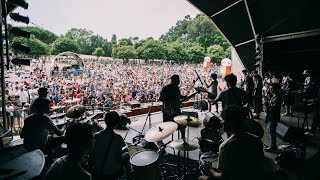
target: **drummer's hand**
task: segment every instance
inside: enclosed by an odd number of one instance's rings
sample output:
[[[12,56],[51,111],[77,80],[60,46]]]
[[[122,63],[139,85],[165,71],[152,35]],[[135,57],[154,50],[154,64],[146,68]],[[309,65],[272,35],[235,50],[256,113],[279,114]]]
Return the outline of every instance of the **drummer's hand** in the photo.
[[[214,177],[221,177],[222,175],[220,171],[218,169],[211,167],[209,170],[209,174]]]
[[[210,177],[208,176],[202,175],[204,176],[200,176],[199,179],[200,180],[206,180]]]

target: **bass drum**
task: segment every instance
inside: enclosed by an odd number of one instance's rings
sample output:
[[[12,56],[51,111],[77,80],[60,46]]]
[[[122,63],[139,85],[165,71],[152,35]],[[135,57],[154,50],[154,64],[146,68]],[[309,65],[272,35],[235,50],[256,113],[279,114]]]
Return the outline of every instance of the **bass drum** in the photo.
[[[131,156],[130,161],[133,167],[133,175],[135,180],[160,180],[161,178],[161,174],[159,164],[159,155],[156,151],[150,150],[143,150],[137,152]]]

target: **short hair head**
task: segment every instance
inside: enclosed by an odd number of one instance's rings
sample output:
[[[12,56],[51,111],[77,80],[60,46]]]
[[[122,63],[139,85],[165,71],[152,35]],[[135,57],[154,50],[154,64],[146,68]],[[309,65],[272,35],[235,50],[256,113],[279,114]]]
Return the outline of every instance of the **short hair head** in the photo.
[[[171,76],[171,84],[179,85],[180,81],[180,79],[178,75],[175,74]]]
[[[68,153],[73,156],[77,156],[78,157],[89,151],[93,146],[93,126],[89,124],[85,123],[74,123],[76,124],[71,124],[66,130],[65,138],[67,146]]]
[[[112,111],[110,112],[105,115],[105,119],[104,119],[107,126],[107,128],[112,128],[112,129],[119,123],[120,119],[120,117],[118,113],[114,111]]]
[[[217,74],[216,73],[212,73],[211,76],[212,79],[216,80],[217,78]]]
[[[224,78],[227,83],[228,86],[235,86],[237,82],[237,77],[232,73],[227,75],[224,77]]]
[[[47,97],[48,91],[48,89],[43,87],[42,87],[38,89],[38,93],[39,97]]]
[[[45,98],[40,98],[42,97],[35,99],[34,103],[33,103],[36,109],[37,109],[37,113],[42,114],[44,114],[48,112],[50,107],[50,100],[49,100]]]

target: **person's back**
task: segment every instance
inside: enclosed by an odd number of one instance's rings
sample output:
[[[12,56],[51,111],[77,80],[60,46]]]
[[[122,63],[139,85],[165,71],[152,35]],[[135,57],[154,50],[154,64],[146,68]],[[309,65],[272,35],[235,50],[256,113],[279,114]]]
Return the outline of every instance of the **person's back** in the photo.
[[[20,135],[22,139],[23,137],[24,139],[24,145],[26,149],[32,151],[30,150],[40,149],[44,148],[47,140],[47,138],[49,131],[54,131],[55,127],[51,119],[41,114],[32,114],[26,118],[24,122],[24,126]]]
[[[117,174],[121,170],[122,160],[122,149],[125,145],[124,141],[121,136],[115,133],[111,130],[109,129],[105,129],[105,130],[95,134],[94,137],[95,141],[94,146],[94,163],[93,161],[95,171],[99,171],[98,168],[99,170],[103,166],[103,175],[110,175]],[[103,165],[102,165],[104,157],[107,156],[105,164]],[[106,155],[107,148],[110,148],[108,155],[107,153]]]
[[[221,144],[219,152],[219,166],[218,168],[222,171],[224,175],[224,179],[240,180],[244,179],[249,180],[254,180],[263,179],[264,173],[264,159],[263,146],[261,141],[258,137],[245,132],[242,132],[235,134]]]
[[[67,160],[67,158],[68,157],[64,156],[55,161],[52,165],[48,171],[48,173],[46,176],[46,180],[68,180],[72,179],[79,180],[91,180],[91,175],[85,170],[80,166]]]
[[[228,106],[233,105],[237,105],[242,106],[246,102],[246,98],[245,93],[244,91],[236,87],[231,87],[233,88],[229,88],[223,91],[218,95],[217,100],[218,100],[222,102],[222,109],[224,109]]]

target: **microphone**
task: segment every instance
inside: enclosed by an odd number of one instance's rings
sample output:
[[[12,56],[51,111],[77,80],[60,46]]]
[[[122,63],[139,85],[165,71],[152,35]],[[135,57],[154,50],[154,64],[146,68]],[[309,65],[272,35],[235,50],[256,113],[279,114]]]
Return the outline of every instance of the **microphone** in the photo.
[[[194,70],[196,74],[202,85],[203,86],[204,85],[199,75],[196,70]]]

